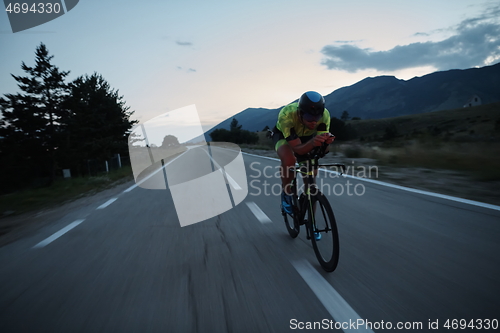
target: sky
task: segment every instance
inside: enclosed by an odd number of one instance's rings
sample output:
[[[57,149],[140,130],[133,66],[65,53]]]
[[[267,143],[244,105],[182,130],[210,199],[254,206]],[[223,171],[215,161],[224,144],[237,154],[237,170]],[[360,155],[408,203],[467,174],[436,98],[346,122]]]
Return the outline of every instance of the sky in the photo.
[[[145,122],[164,113],[195,104],[205,130],[249,107],[279,108],[298,98],[305,91],[314,90],[326,95],[339,88],[351,85],[367,77],[392,75],[405,80],[437,71],[487,66],[500,62],[500,2],[475,0],[257,0],[149,0],[81,0],[72,10],[54,20],[22,32],[12,33],[6,11],[0,14],[0,95],[20,91],[10,74],[24,75],[20,64],[34,65],[35,49],[43,42],[54,57],[52,63],[64,71],[70,70],[68,80],[96,72],[102,75],[135,113],[131,118]],[[341,117],[331,109],[332,116]]]

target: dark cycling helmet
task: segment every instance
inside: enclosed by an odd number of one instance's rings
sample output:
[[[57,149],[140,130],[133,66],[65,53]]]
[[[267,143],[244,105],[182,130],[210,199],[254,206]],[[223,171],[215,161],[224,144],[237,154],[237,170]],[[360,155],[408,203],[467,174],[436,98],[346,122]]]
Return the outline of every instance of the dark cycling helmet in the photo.
[[[323,114],[325,105],[325,101],[322,95],[316,92],[312,91],[308,91],[302,95],[299,99],[298,104],[298,108],[300,111],[302,116],[308,120],[313,119],[319,120]]]

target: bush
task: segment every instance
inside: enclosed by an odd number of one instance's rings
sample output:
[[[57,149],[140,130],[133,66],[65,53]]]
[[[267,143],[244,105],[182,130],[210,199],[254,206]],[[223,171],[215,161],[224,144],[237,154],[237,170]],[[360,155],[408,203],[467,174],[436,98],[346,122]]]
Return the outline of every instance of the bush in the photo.
[[[337,118],[333,117],[332,117],[330,121],[330,132],[335,136],[337,141],[343,141],[352,140],[357,138],[357,133],[353,127],[349,124],[346,125],[345,122]]]
[[[397,128],[395,124],[393,123],[392,123],[387,127],[386,127],[384,136],[383,137],[384,140],[388,140],[389,141],[394,139],[399,136],[399,133]]]
[[[343,152],[346,157],[349,158],[358,158],[362,157],[362,151],[360,147],[358,146],[349,146],[345,148]]]
[[[238,129],[234,129],[230,131],[225,129],[217,129],[210,133],[210,136],[214,142],[231,142],[237,144],[256,144],[259,140],[257,133],[251,132],[246,130]]]

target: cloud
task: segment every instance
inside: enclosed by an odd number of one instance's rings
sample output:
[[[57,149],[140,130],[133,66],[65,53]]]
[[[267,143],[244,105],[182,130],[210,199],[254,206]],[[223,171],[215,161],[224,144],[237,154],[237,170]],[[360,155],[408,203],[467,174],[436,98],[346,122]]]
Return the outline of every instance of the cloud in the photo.
[[[180,46],[191,46],[194,45],[190,42],[176,41],[176,44]]]
[[[179,66],[177,66],[177,69],[180,70],[184,71],[188,73],[193,72],[197,72],[197,70],[192,68],[184,69],[183,67]]]
[[[346,44],[358,42],[364,41],[362,40],[348,40],[346,41],[342,40],[338,40],[336,41],[335,42],[335,43]]]
[[[416,33],[412,36],[424,36],[426,37],[431,35],[430,33],[420,32]]]
[[[439,70],[454,68],[467,68],[492,64],[500,59],[500,24],[498,20],[500,13],[500,6],[491,7],[481,16],[465,20],[453,28],[455,34],[445,40],[434,42],[413,43],[406,45],[399,45],[387,51],[376,51],[366,48],[361,48],[352,44],[342,45],[326,45],[321,51],[325,56],[321,63],[328,68],[353,72],[365,69],[374,69],[382,71],[390,71],[423,66],[432,66]],[[425,33],[417,33],[421,36]]]

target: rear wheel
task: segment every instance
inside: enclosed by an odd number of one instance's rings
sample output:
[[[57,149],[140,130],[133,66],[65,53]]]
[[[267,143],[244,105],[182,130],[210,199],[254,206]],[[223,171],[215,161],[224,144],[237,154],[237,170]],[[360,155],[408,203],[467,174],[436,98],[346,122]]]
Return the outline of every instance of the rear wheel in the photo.
[[[314,251],[319,262],[324,270],[328,272],[332,272],[337,268],[339,257],[339,240],[336,222],[333,211],[327,199],[323,194],[318,192],[318,194],[311,197],[311,202],[310,207],[308,207],[307,215],[308,226]],[[317,241],[314,233],[317,232],[321,235],[321,239]]]

